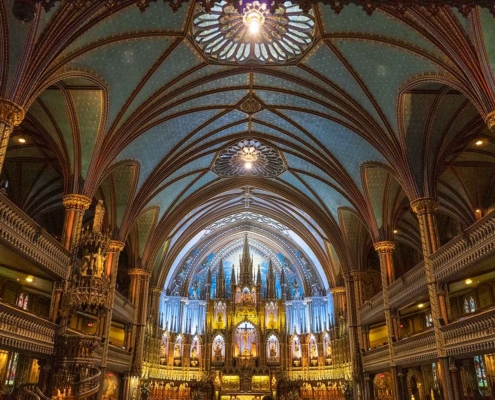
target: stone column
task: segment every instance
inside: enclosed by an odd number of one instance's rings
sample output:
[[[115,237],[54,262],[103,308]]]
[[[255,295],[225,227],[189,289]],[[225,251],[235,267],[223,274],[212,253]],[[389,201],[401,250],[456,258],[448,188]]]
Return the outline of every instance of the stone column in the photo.
[[[395,357],[393,344],[396,340],[395,334],[394,323],[392,316],[388,292],[388,287],[393,281],[394,276],[393,253],[395,246],[394,242],[386,241],[375,242],[374,247],[379,256],[381,276],[383,300],[384,304],[385,318],[388,334],[388,343],[389,353],[391,372],[393,380],[393,388],[395,398],[400,398],[399,382],[398,377],[397,365],[395,361]]]
[[[0,173],[1,173],[3,166],[10,136],[10,135],[14,128],[14,126],[18,126],[23,121],[25,114],[24,109],[20,106],[9,100],[5,99],[0,99]]]
[[[131,279],[131,300],[136,308],[133,327],[133,338],[132,342],[134,347],[132,367],[132,372],[140,377],[142,369],[145,338],[145,331],[146,325],[148,300],[150,273],[144,269],[138,268],[134,268],[128,271]]]
[[[125,245],[122,241],[111,240],[109,244],[109,249],[107,255],[107,260],[106,265],[107,269],[107,273],[110,277],[110,288],[106,314],[104,317],[103,329],[103,333],[102,337],[104,340],[101,362],[100,366],[101,374],[100,392],[103,386],[103,380],[105,376],[107,364],[110,334],[111,325],[114,302],[119,256]]]
[[[353,277],[349,274],[345,274],[345,299],[347,307],[347,320],[349,336],[349,347],[353,381],[354,393],[356,394],[361,393],[364,385],[364,382],[362,374],[362,362],[360,352],[358,327],[357,322],[357,309],[354,281]]]
[[[418,218],[420,232],[424,259],[424,265],[432,314],[435,338],[440,367],[440,377],[445,399],[454,399],[454,395],[445,346],[444,336],[441,330],[442,323],[448,323],[448,318],[446,313],[447,307],[441,306],[444,302],[439,297],[436,279],[435,279],[433,262],[430,257],[440,246],[436,216],[436,211],[438,208],[438,203],[436,199],[428,198],[421,198],[412,202],[411,206]]]
[[[72,254],[79,242],[82,228],[82,222],[84,214],[91,204],[91,199],[83,195],[77,194],[68,194],[63,197],[63,203],[65,210],[65,215],[64,226],[61,243]]]

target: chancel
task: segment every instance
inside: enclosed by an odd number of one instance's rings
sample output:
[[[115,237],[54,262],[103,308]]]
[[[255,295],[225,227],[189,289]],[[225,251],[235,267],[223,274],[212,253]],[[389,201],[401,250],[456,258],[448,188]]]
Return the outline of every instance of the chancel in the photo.
[[[491,0],[188,0],[1,0],[0,5],[0,400],[460,400],[495,399],[495,1]]]

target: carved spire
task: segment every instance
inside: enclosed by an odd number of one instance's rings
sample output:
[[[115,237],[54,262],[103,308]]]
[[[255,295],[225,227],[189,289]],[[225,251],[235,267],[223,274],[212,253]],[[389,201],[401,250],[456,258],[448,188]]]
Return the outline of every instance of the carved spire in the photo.
[[[248,237],[245,233],[243,251],[242,255],[240,259],[240,281],[239,283],[242,287],[252,285],[253,281],[253,270],[252,265],[253,267],[253,261],[249,250]]]
[[[275,282],[275,277],[273,269],[271,258],[269,262],[269,267],[267,277],[267,298],[271,298],[272,299],[276,297]]]
[[[226,297],[225,294],[226,293],[225,286],[225,282],[224,271],[223,262],[221,259],[220,263],[216,281],[216,298],[220,299],[221,298],[222,299]]]
[[[256,282],[257,286],[261,286],[262,282],[261,275],[261,268],[259,264],[258,266],[257,273],[257,277]]]

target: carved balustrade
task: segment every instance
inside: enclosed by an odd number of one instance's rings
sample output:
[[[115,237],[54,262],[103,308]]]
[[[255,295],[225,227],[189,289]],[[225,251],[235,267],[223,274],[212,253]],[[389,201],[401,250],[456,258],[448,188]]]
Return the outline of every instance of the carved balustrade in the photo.
[[[495,255],[495,212],[492,212],[474,224],[462,234],[452,240],[431,256],[433,262],[435,273],[436,280],[445,281],[455,279],[456,275],[475,263],[479,262],[487,257]]]
[[[108,347],[108,351],[107,368],[114,372],[125,372],[129,370],[131,361],[131,353],[127,350],[121,348],[110,344]],[[95,350],[95,360],[98,366],[101,360],[102,354],[102,348]]]
[[[424,268],[424,262],[421,262],[392,283],[388,288],[391,307],[399,309],[408,304],[415,298],[422,293],[426,293],[427,291],[426,276]]]
[[[116,291],[114,300],[113,309],[113,315],[112,319],[120,322],[132,324],[133,323],[135,311],[134,305],[123,295]]]
[[[381,291],[369,300],[365,302],[359,311],[360,313],[360,321],[362,325],[369,325],[377,322],[384,321],[384,313],[383,296]]]
[[[53,354],[55,330],[59,327],[52,323],[15,306],[0,302],[0,345],[13,347],[31,352],[45,354]]]
[[[364,371],[369,372],[380,372],[390,368],[390,360],[388,344],[383,346],[364,353],[363,358],[363,367]]]
[[[416,364],[416,365],[436,359],[437,355],[437,350],[435,342],[435,335],[433,330],[429,330],[412,336],[394,343],[393,343],[395,358],[395,360],[398,365],[405,366]]]
[[[485,351],[495,351],[495,307],[480,313],[466,317],[460,320],[451,323],[441,328],[444,334],[446,351],[449,356],[475,354],[479,354]]]
[[[56,240],[30,218],[20,209],[4,196],[0,194],[0,240],[11,246],[15,247],[17,251],[22,252],[27,259],[31,260],[52,274],[59,277],[65,278],[70,261],[70,253]]]

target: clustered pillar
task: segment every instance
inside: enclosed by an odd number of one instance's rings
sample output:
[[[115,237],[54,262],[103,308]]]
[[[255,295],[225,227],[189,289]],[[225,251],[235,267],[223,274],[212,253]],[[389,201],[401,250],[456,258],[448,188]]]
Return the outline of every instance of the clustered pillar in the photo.
[[[436,214],[438,207],[438,203],[436,199],[428,198],[421,198],[412,202],[411,205],[418,218],[420,232],[424,259],[424,265],[434,328],[437,352],[439,359],[440,378],[443,390],[448,399],[454,399],[454,393],[445,346],[444,335],[440,328],[444,324],[448,323],[447,308],[445,304],[445,297],[439,295],[435,276],[433,263],[430,257],[440,246]]]
[[[388,291],[388,286],[393,282],[395,274],[394,272],[393,253],[395,246],[394,242],[388,241],[375,242],[374,247],[379,256],[380,262],[382,289],[386,324],[388,333],[389,353],[391,372],[393,383],[394,394],[398,399],[400,395],[398,373],[393,344],[397,338],[396,334],[397,334],[395,327],[396,325],[392,318],[392,315]]]

